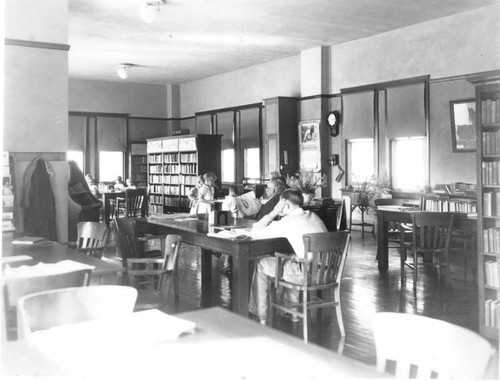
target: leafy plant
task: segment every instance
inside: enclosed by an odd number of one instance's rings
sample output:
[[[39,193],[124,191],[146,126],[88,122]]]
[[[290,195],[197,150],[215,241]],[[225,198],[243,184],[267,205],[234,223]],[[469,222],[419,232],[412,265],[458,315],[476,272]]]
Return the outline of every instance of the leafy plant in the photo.
[[[373,205],[375,199],[380,198],[386,197],[389,193],[390,189],[390,183],[388,178],[384,171],[380,175],[372,175],[370,178],[360,182],[356,182],[352,189],[354,194],[356,194],[358,204],[366,206]]]
[[[287,175],[286,182],[289,187],[300,190],[302,193],[309,194],[314,194],[318,188],[326,187],[327,183],[327,179],[326,175],[322,175],[318,172],[311,169],[303,169],[294,175]]]

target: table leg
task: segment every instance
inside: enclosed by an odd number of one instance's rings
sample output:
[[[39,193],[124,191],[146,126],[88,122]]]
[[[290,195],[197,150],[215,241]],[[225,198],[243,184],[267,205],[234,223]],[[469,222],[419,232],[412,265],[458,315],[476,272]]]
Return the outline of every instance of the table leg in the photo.
[[[383,213],[377,213],[377,254],[378,266],[379,272],[386,272],[388,269],[388,221],[384,221]]]
[[[246,317],[248,316],[249,282],[249,255],[247,247],[241,247],[244,245],[239,245],[236,251],[233,255],[232,288],[233,286],[232,303],[232,307],[233,311]]]
[[[103,198],[103,204],[104,222],[107,224],[105,225],[109,225],[110,220],[109,216],[110,212],[110,205],[109,198],[105,196]]]
[[[212,256],[213,252],[212,251],[201,248],[201,270],[202,288],[211,286],[212,276]]]

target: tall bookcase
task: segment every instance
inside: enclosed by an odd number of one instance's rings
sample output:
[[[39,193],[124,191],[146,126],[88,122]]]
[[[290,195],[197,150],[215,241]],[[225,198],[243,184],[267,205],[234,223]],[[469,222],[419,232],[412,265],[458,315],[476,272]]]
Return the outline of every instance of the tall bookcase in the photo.
[[[135,186],[142,188],[146,188],[148,184],[148,165],[146,143],[131,142],[130,147],[130,176]]]
[[[498,318],[500,311],[500,186],[498,182],[491,181],[490,168],[500,166],[500,143],[492,151],[490,143],[486,141],[492,135],[500,133],[500,72],[492,76],[475,76],[468,79],[476,86],[477,181],[478,197],[478,277],[479,303],[479,324],[481,334],[490,339],[498,339],[500,323]]]
[[[185,135],[177,137],[166,137],[147,140],[147,159],[149,194],[149,213],[158,214],[182,212],[189,211],[189,200],[187,196],[189,192],[197,183],[197,176],[210,171],[216,174],[218,178],[216,183],[220,186],[221,166],[221,135]]]

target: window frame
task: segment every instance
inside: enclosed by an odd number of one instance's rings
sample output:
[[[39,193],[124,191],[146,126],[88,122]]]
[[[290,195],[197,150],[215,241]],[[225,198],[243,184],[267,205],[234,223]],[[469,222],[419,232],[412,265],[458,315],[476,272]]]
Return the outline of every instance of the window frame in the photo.
[[[346,151],[346,186],[356,187],[360,185],[365,181],[370,179],[375,173],[376,167],[376,163],[375,138],[355,138],[353,139],[346,139],[345,143]],[[351,149],[352,144],[358,142],[371,142],[372,150],[372,172],[368,178],[363,178],[358,181],[354,181],[352,177],[352,166],[353,168],[351,156],[352,148]]]

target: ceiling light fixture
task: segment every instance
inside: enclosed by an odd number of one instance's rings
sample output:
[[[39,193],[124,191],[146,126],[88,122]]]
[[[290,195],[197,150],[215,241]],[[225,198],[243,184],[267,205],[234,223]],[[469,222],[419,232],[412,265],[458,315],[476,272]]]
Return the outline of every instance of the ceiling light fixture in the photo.
[[[153,23],[158,19],[160,10],[160,6],[165,4],[167,2],[164,0],[143,0],[141,7],[141,18],[147,23]]]
[[[127,79],[133,65],[131,64],[120,64],[118,65],[117,66],[117,73],[120,78],[125,80],[126,79]]]

